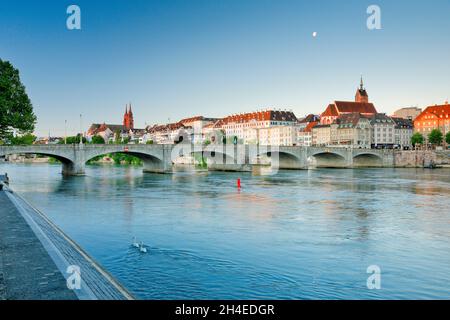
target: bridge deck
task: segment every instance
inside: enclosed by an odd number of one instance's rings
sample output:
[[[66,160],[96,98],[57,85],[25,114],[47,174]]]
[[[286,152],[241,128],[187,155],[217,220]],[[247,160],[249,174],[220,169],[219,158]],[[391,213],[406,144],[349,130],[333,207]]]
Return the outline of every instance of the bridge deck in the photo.
[[[118,282],[98,265],[80,248],[45,217],[20,197],[7,191],[0,191],[0,299],[32,299],[55,300],[94,299],[119,300],[133,298]],[[80,290],[69,290],[66,283],[67,269],[71,265],[80,266],[82,282]]]

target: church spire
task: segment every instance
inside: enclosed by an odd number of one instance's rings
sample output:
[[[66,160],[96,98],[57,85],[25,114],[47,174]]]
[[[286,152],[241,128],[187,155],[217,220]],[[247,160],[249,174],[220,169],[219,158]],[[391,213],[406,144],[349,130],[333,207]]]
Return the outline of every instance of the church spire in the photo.
[[[366,90],[364,87],[363,77],[361,75],[360,82],[360,87],[357,89],[355,97],[355,102],[362,103],[368,103],[369,101],[368,95]]]

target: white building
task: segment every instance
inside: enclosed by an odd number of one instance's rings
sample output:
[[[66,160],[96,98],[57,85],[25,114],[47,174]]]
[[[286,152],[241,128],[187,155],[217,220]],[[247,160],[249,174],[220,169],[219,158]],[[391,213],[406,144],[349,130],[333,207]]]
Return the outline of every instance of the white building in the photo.
[[[297,125],[298,123],[297,119],[293,112],[289,111],[282,111],[269,110],[265,111],[234,115],[222,119],[222,127],[228,140],[237,138],[240,143],[249,144],[269,144],[282,143],[282,146],[289,142],[291,146],[296,143],[297,137],[292,133],[297,129],[293,128],[289,128]],[[277,127],[283,127],[283,128],[272,130],[268,130]]]
[[[411,139],[414,132],[414,128],[413,121],[409,119],[392,117],[392,119],[395,123],[395,147],[399,148],[400,149],[410,149],[412,146]]]
[[[384,114],[378,113],[371,118],[372,134],[372,148],[393,148],[395,143],[395,128],[396,124],[391,118]]]

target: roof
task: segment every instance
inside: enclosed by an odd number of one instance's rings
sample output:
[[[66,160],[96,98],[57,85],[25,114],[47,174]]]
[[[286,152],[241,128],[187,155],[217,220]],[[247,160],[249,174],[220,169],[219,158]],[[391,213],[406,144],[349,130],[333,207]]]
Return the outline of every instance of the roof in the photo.
[[[351,113],[347,114],[343,114],[336,119],[335,124],[337,124],[339,128],[346,127],[353,127],[357,125],[362,118],[364,119],[368,119],[368,118],[359,113]]]
[[[391,124],[395,124],[395,122],[388,116],[387,115],[382,113],[379,113],[371,117],[371,123],[372,125],[378,123],[384,123]]]
[[[378,112],[373,104],[373,103],[354,102],[348,101],[335,101],[335,105],[339,113],[352,113],[371,114],[375,114]]]
[[[415,120],[416,121],[421,120],[424,116],[429,115],[433,115],[439,118],[446,118],[450,117],[450,104],[447,103],[443,105],[428,106]]]
[[[328,126],[328,128],[331,127],[329,124],[320,124],[322,125],[317,125],[312,128],[313,129],[327,128]]]
[[[178,123],[172,123],[160,125],[149,126],[145,129],[148,133],[152,133],[164,131],[171,131],[181,129],[189,129],[193,127],[183,125],[181,122],[176,122]]]
[[[93,135],[106,131],[104,130],[109,129],[113,132],[117,132],[117,131],[121,132],[124,131],[128,131],[128,129],[124,126],[122,125],[108,124],[102,123],[104,124],[92,124],[88,130],[89,135]]]
[[[313,121],[315,122],[310,122],[303,131],[304,132],[311,132],[313,127],[314,127],[320,122],[316,121]]]
[[[297,118],[293,112],[289,111],[284,111],[266,110],[268,111],[263,111],[248,113],[233,115],[227,117],[223,119],[224,124],[233,123],[243,123],[253,121],[251,120],[258,121],[281,121],[298,122]]]
[[[304,118],[300,120],[299,119],[299,123],[308,123],[315,122],[319,120],[319,116],[318,115],[310,114],[308,115]]]
[[[413,122],[412,120],[398,117],[391,117],[391,119],[395,122],[396,126],[396,128],[412,129],[414,126],[413,127]]]

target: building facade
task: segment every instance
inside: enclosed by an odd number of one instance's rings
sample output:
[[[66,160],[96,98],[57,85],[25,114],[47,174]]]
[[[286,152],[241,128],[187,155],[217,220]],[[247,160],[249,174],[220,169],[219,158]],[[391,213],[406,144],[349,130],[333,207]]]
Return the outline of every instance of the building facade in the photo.
[[[403,149],[411,149],[412,145],[411,140],[413,133],[414,130],[413,121],[409,119],[403,118],[391,117],[391,118],[395,123],[395,140],[394,145],[396,148]]]
[[[234,115],[222,119],[222,128],[227,138],[232,139],[236,138],[239,142],[249,144],[266,144],[270,141],[279,141],[285,143],[285,141],[296,141],[296,137],[292,138],[290,134],[296,130],[289,128],[297,125],[298,121],[294,113],[290,111],[284,111],[268,110],[264,111]],[[284,127],[286,128],[271,130],[271,129],[278,127]]]
[[[446,104],[440,105],[430,106],[425,109],[414,121],[414,128],[415,132],[420,132],[427,140],[429,134],[433,129],[437,129],[441,131],[445,136],[450,130],[450,106],[447,100]]]
[[[330,124],[321,124],[314,126],[312,129],[312,145],[317,146],[326,146],[330,144],[331,142],[331,128]]]
[[[395,128],[396,124],[391,118],[384,114],[379,113],[373,116],[370,121],[372,128],[372,148],[394,148],[395,140]]]
[[[345,114],[340,116],[334,123],[330,125],[330,144],[335,145],[346,146],[354,148],[371,148],[372,127],[369,118],[365,117],[358,113],[354,113],[350,114]]]

